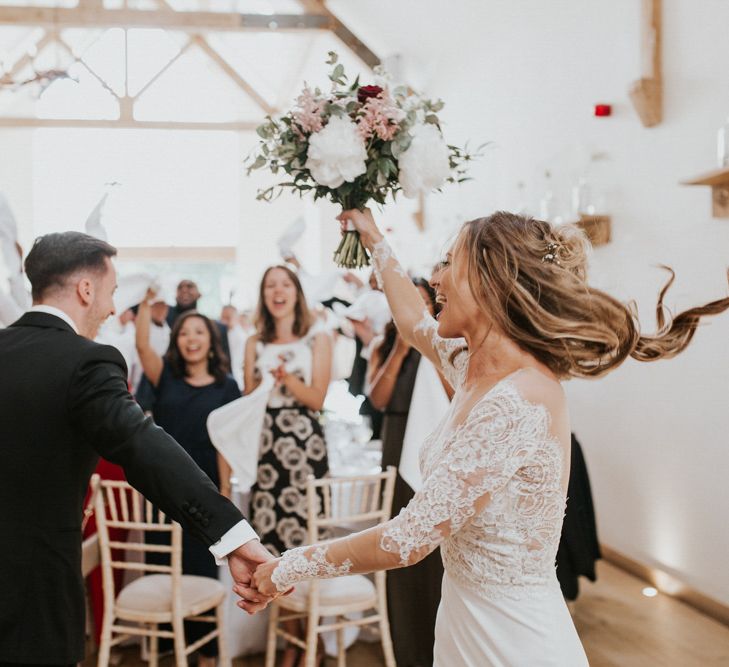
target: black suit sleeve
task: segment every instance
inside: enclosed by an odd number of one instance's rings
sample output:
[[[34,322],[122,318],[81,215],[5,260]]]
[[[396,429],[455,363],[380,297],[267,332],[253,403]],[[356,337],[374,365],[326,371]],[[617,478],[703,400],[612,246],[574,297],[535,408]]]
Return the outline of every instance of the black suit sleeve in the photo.
[[[212,482],[176,441],[144,414],[127,390],[125,366],[120,353],[114,348],[98,345],[86,351],[76,369],[68,389],[67,406],[73,424],[101,456],[123,467],[129,483],[185,529],[209,546],[243,518],[238,509],[230,502],[220,495]]]

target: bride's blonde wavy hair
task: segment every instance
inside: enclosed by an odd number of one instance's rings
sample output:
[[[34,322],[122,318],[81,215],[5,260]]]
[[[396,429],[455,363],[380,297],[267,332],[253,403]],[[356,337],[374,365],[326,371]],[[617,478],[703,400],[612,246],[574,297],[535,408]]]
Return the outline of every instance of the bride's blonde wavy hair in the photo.
[[[641,335],[634,304],[624,304],[608,294],[588,285],[586,275],[587,255],[590,245],[583,232],[572,224],[556,227],[545,222],[505,212],[497,212],[492,215],[465,223],[457,239],[454,254],[467,259],[468,282],[474,297],[483,307],[495,325],[523,349],[533,355],[560,377],[598,377],[613,370],[629,357],[642,361],[652,361],[675,356],[685,349],[693,337],[702,316],[719,314],[729,309],[729,298],[720,299],[667,318],[663,304],[664,296],[676,277],[670,267],[664,267],[672,274],[659,294],[656,308],[658,331],[652,336]]]

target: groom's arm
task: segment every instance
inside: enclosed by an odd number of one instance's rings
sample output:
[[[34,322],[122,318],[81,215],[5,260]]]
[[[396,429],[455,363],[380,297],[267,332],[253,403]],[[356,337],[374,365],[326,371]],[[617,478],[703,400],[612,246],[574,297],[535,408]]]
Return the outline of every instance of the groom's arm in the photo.
[[[209,547],[216,557],[221,558],[257,536],[233,504],[220,495],[212,482],[176,441],[144,414],[127,390],[126,371],[122,357],[116,349],[106,346],[93,346],[86,351],[76,369],[66,397],[68,414],[81,435],[101,456],[123,468],[129,483],[170,517]]]

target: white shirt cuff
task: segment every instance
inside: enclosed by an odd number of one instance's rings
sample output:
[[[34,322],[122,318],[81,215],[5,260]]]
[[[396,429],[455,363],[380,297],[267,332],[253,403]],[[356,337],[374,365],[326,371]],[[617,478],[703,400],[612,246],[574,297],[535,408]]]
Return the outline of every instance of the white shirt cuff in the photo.
[[[217,565],[222,565],[226,563],[228,554],[252,540],[259,539],[256,533],[246,520],[242,520],[224,534],[218,541],[209,547],[209,551],[214,555]]]

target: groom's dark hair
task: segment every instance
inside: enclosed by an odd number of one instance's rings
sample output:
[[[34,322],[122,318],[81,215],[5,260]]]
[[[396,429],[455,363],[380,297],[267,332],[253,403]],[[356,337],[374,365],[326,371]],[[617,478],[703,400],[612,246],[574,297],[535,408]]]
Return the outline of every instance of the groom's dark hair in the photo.
[[[116,248],[104,241],[83,233],[70,231],[66,232],[48,234],[37,238],[25,261],[25,270],[32,287],[32,296],[34,301],[42,299],[50,291],[64,288],[68,277],[80,270],[91,270],[103,273],[106,267],[105,260],[117,254]]]

